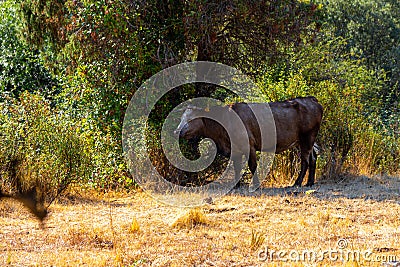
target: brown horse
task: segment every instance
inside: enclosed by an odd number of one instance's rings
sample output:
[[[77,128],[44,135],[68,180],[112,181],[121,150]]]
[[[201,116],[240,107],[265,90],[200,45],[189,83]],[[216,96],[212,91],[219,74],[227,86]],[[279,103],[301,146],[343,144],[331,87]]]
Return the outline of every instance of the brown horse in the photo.
[[[315,97],[309,96],[289,100],[281,102],[261,103],[237,103],[226,106],[216,106],[206,110],[192,106],[187,108],[183,114],[180,123],[175,131],[181,137],[188,140],[196,138],[210,138],[216,143],[218,153],[228,157],[232,154],[235,170],[235,177],[239,181],[241,168],[241,157],[248,152],[248,165],[253,177],[253,184],[259,183],[255,173],[257,166],[256,151],[273,151],[278,154],[294,146],[300,146],[301,170],[294,184],[301,187],[306,171],[310,170],[306,186],[312,186],[314,182],[317,155],[314,150],[314,144],[322,121],[323,109]],[[236,113],[246,128],[246,132],[238,130],[238,122],[233,120],[232,112]],[[214,119],[209,118],[215,118],[219,121],[224,123],[225,128]],[[272,112],[267,112],[267,104]],[[274,133],[277,137],[272,137],[270,133]],[[250,145],[250,151],[244,151]],[[275,131],[270,131],[275,125]]]

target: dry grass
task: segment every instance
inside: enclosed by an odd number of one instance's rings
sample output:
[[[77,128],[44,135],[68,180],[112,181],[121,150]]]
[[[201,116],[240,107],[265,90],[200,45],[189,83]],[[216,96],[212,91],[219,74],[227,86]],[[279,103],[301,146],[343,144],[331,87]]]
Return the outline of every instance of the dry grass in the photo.
[[[250,249],[254,251],[260,248],[263,244],[265,240],[265,237],[263,233],[260,233],[254,230],[252,230],[251,236]]]
[[[205,215],[201,209],[196,208],[194,209],[190,209],[187,213],[182,216],[178,217],[176,221],[172,223],[171,227],[180,228],[188,228],[190,229],[198,225],[206,225],[208,221]]]
[[[136,233],[140,231],[140,226],[136,218],[133,218],[132,222],[130,226],[130,229],[131,233]]]
[[[313,188],[314,192],[307,193],[307,189],[265,188],[250,195],[241,190],[219,199],[201,209],[187,210],[166,206],[155,201],[145,193],[96,195],[92,192],[64,199],[50,207],[50,215],[43,229],[20,204],[7,201],[0,202],[0,266],[195,266],[378,266],[382,266],[381,261],[371,262],[363,259],[352,261],[331,260],[327,257],[321,261],[262,261],[265,250],[302,252],[306,250],[322,251],[336,249],[338,240],[346,239],[348,250],[372,251],[372,256],[388,257],[395,255],[400,262],[400,201],[399,197],[400,179],[387,177],[353,177],[334,182],[320,182]]]

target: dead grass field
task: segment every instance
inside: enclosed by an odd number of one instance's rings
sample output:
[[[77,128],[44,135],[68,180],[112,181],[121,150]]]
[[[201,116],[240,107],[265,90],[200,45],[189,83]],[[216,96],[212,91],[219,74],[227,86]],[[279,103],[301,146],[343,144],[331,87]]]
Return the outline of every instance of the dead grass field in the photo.
[[[6,201],[0,202],[0,266],[280,266],[395,266],[397,263],[386,264],[381,262],[391,260],[400,261],[400,178],[386,177],[348,177],[340,181],[320,181],[312,188],[296,188],[265,188],[249,195],[242,190],[237,190],[226,196],[195,210],[182,209],[166,206],[155,201],[144,192],[136,192],[131,194],[80,192],[64,198],[50,207],[50,215],[42,230],[39,223],[17,203]],[[366,258],[362,255],[354,261],[341,260],[340,255],[348,253],[368,253]],[[296,261],[304,251],[313,251],[318,254],[315,260]],[[272,252],[273,259],[264,259]],[[277,259],[278,251],[282,257]]]

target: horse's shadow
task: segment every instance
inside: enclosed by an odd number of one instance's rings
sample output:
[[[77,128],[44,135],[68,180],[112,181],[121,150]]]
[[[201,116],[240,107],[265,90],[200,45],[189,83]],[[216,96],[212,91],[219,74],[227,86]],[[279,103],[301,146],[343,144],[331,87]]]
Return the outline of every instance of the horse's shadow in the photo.
[[[349,199],[360,199],[376,201],[389,201],[394,202],[400,205],[400,177],[380,176],[369,177],[363,176],[345,176],[341,178],[325,180],[319,180],[316,184],[311,187],[281,187],[277,188],[271,187],[264,187],[262,186],[253,192],[249,192],[249,187],[245,185],[233,190],[228,194],[232,195],[236,195],[252,197],[267,196],[300,196],[309,195],[318,199],[325,200],[344,198]]]

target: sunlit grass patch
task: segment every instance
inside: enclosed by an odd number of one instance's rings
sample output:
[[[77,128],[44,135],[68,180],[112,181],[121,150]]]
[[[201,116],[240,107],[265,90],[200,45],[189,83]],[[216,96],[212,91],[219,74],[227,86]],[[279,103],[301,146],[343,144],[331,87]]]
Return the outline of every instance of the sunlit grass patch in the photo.
[[[321,225],[325,225],[328,224],[331,217],[330,212],[328,211],[321,211],[317,213],[317,220]]]
[[[84,226],[76,226],[68,229],[66,239],[71,246],[83,246],[81,245],[92,246],[98,248],[110,249],[114,247],[114,243],[113,241],[112,234],[100,228],[88,229]]]
[[[204,213],[201,209],[196,208],[190,210],[185,214],[177,219],[171,226],[175,228],[192,228],[198,225],[205,225],[209,223],[209,221]]]
[[[131,224],[129,228],[129,231],[132,233],[136,233],[140,231],[140,225],[136,218],[133,218]]]

